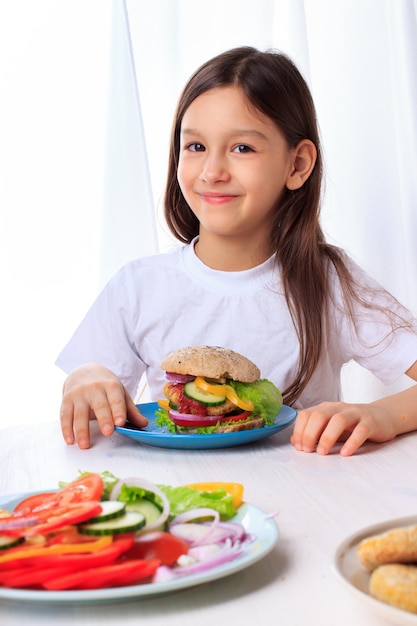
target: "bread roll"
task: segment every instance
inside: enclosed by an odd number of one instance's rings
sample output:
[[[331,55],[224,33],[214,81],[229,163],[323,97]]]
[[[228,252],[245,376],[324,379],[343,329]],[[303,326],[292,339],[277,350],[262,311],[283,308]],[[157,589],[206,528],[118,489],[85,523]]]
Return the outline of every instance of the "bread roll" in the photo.
[[[372,573],[370,579],[370,592],[372,596],[381,601],[395,607],[413,613],[417,613],[417,566],[413,565],[399,564],[390,564],[377,567]]]
[[[378,535],[367,538],[361,541],[357,549],[357,554],[361,564],[371,571],[380,565],[395,563],[406,563],[417,562],[417,525],[400,528],[395,528]]]
[[[167,372],[172,372],[184,375],[202,376],[215,379],[230,379],[242,382],[249,383],[254,382],[260,378],[260,370],[254,363],[242,355],[229,349],[215,346],[187,346],[171,353],[162,361],[161,368]]]

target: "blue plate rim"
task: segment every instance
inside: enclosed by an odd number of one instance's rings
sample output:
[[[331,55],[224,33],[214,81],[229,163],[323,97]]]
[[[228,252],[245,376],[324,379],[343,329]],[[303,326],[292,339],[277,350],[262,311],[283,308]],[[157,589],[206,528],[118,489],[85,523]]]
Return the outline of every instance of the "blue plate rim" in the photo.
[[[222,447],[226,447],[229,441],[233,446],[240,445],[269,437],[282,430],[294,422],[297,414],[297,410],[284,404],[280,412],[275,419],[275,424],[261,428],[230,433],[196,434],[170,433],[163,430],[159,431],[147,430],[148,426],[142,429],[132,426],[126,425],[122,427],[116,426],[114,431],[121,435],[142,443],[147,443],[161,447],[181,447],[201,449]],[[136,405],[146,416],[150,421],[150,426],[153,427],[155,419],[153,415],[158,406],[156,402],[149,402]],[[160,444],[167,440],[171,441],[170,445],[162,446]],[[203,448],[198,448],[199,445],[203,445]],[[213,446],[209,445],[213,442]]]

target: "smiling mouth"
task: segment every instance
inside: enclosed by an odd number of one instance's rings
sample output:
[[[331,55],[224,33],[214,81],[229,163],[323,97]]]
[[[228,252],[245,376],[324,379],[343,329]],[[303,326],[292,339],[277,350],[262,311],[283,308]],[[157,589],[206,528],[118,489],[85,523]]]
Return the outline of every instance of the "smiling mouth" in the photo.
[[[200,198],[209,204],[221,204],[229,202],[237,198],[238,195],[222,193],[199,193]]]

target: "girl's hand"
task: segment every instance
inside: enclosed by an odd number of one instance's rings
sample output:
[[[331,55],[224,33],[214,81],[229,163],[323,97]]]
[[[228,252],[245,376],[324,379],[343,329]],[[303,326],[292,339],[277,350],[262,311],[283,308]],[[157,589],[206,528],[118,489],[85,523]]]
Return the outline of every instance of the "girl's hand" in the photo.
[[[123,426],[128,418],[131,423],[140,427],[145,425],[149,422],[139,411],[128,393],[116,375],[105,367],[94,364],[89,364],[80,367],[70,374],[64,384],[60,416],[62,433],[67,444],[72,444],[77,441],[79,448],[85,449],[90,447],[89,420],[97,419],[102,435],[109,436],[114,432],[114,425]]]
[[[398,426],[397,418],[388,408],[377,403],[367,404],[350,404],[339,402],[325,402],[307,409],[302,410],[298,413],[291,438],[291,442],[297,450],[307,452],[316,452],[322,455],[327,455],[338,441],[345,441],[339,453],[343,456],[350,456],[367,440],[378,442],[385,442],[394,438],[401,430]]]

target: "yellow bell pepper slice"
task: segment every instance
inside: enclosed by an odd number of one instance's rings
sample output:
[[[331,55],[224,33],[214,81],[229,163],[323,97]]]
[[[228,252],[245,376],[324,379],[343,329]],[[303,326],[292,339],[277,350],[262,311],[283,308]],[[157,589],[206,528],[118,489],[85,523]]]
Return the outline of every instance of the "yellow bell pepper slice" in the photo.
[[[41,556],[62,554],[75,553],[90,553],[95,552],[107,547],[113,542],[113,535],[108,535],[92,541],[72,544],[66,544],[60,543],[42,547],[26,547],[11,549],[1,556],[0,557],[0,563],[18,559],[27,558],[35,556]]]
[[[163,409],[168,410],[170,409],[169,401],[167,400],[161,399],[157,401],[158,406]]]
[[[197,387],[214,395],[221,396],[225,396],[234,404],[239,408],[246,411],[252,411],[254,407],[252,402],[238,397],[235,390],[229,385],[225,384],[211,384],[206,381],[203,377],[199,376],[200,377],[196,377],[194,382]]]
[[[242,503],[243,501],[244,486],[240,483],[228,482],[215,482],[208,482],[194,483],[186,485],[189,488],[194,489],[200,491],[210,492],[217,491],[220,489],[224,489],[228,494],[232,495],[233,499],[233,505],[236,510]]]
[[[210,393],[214,395],[222,397],[227,395],[227,391],[228,385],[224,384],[211,384],[206,381],[202,376],[197,376],[194,381],[195,385],[201,389]]]

